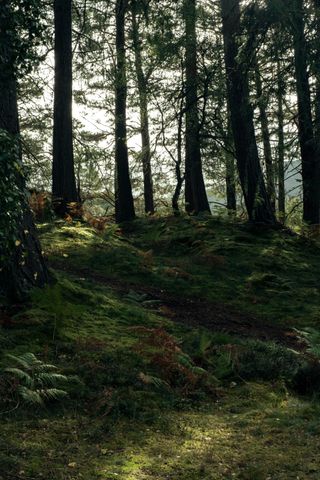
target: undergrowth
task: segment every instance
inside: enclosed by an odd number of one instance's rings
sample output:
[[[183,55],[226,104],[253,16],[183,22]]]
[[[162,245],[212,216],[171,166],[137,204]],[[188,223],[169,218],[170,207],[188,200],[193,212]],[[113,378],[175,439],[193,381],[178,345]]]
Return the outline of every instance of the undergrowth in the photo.
[[[17,365],[21,359],[33,359],[47,375],[41,389],[51,388],[54,382],[50,375],[58,375],[62,383],[54,386],[69,394],[59,402],[44,402],[44,407],[36,409],[23,405],[11,413],[4,395],[0,396],[0,479],[49,478],[53,480],[112,480],[161,480],[172,477],[176,480],[277,479],[317,479],[319,468],[319,371],[317,322],[319,318],[319,247],[312,241],[277,231],[255,231],[244,225],[205,217],[199,221],[192,218],[139,220],[121,228],[110,223],[98,231],[81,223],[53,223],[40,226],[43,247],[55,271],[55,283],[43,290],[34,290],[28,305],[9,310],[0,330],[1,366],[0,384],[8,374],[13,391],[12,398],[18,401],[18,389],[28,384],[37,393],[42,379],[26,365]],[[175,321],[172,298],[183,304],[185,297],[201,298],[211,306],[225,304],[217,314],[230,315],[238,309],[246,316],[257,315],[257,327],[264,324],[293,327],[308,332],[306,348],[296,351],[277,340],[267,341],[237,333],[234,322],[232,331],[209,329],[204,325],[190,327]],[[168,306],[162,299],[167,294]]]

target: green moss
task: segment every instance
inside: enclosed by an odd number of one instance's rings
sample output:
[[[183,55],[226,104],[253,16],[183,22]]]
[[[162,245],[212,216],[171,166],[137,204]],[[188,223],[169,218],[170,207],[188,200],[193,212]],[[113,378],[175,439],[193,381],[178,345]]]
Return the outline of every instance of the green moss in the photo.
[[[63,373],[79,375],[83,385],[75,388],[67,402],[36,411],[18,409],[5,414],[0,404],[0,478],[49,478],[53,480],[111,480],[163,480],[168,477],[177,480],[275,479],[280,480],[319,479],[319,404],[314,400],[302,400],[290,393],[280,375],[265,376],[255,370],[246,384],[239,378],[225,376],[224,381],[194,395],[157,388],[141,382],[141,373],[154,374],[145,358],[134,348],[140,336],[135,327],[164,328],[179,339],[182,347],[198,365],[204,367],[211,376],[229,365],[218,365],[219,349],[229,345],[243,346],[246,342],[237,336],[177,325],[164,312],[160,315],[151,293],[163,289],[183,302],[184,295],[192,295],[254,314],[271,324],[297,326],[315,324],[319,319],[319,297],[318,276],[320,257],[317,245],[281,232],[253,231],[244,225],[205,217],[200,220],[192,218],[175,218],[139,220],[121,230],[112,224],[102,235],[82,224],[67,225],[62,222],[40,226],[43,247],[56,271],[56,283],[42,290],[34,291],[29,305],[14,318],[14,328],[0,335],[1,354],[31,352],[57,365]],[[271,348],[273,369],[278,370],[279,348],[258,342],[259,364],[263,371]],[[284,361],[292,358],[285,352]]]

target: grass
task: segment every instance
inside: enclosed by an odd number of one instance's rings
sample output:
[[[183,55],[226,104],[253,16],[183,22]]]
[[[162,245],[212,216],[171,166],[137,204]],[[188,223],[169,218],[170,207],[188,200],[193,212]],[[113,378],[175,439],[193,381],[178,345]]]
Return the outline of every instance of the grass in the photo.
[[[318,479],[320,438],[319,405],[317,398],[296,396],[284,374],[277,376],[267,358],[263,358],[262,367],[271,371],[269,382],[253,375],[243,381],[231,367],[223,352],[231,345],[240,353],[244,347],[259,352],[277,352],[273,356],[287,358],[290,353],[282,347],[265,347],[237,335],[184,326],[173,321],[152,298],[153,292],[164,289],[173,297],[200,296],[203,300],[223,304],[278,326],[302,327],[319,324],[319,248],[315,243],[277,231],[255,232],[241,224],[233,224],[217,219],[176,219],[137,220],[121,229],[110,224],[102,235],[83,225],[49,224],[40,226],[43,248],[55,269],[56,282],[45,289],[33,291],[30,302],[13,317],[13,328],[0,331],[1,362],[4,366],[6,353],[18,354],[32,352],[45,361],[56,364],[64,374],[78,376],[82,382],[71,387],[69,400],[40,409],[22,407],[10,413],[4,401],[0,399],[0,478],[4,480],[49,478],[53,480],[165,480],[222,480],[227,479],[260,480]],[[165,368],[153,363],[135,347],[142,339],[137,327],[147,329],[161,329],[177,338],[182,349],[196,365],[203,367],[209,375],[205,383],[200,379],[196,387],[182,388],[181,372],[177,374],[170,388],[143,381],[147,376],[163,379]],[[240,362],[236,353],[233,362]]]

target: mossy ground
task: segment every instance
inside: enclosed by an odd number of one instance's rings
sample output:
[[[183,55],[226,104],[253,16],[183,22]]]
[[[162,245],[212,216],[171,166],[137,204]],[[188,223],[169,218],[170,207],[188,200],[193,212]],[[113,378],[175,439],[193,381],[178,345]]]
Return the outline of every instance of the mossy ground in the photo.
[[[5,479],[96,480],[165,480],[232,479],[255,480],[319,479],[320,466],[318,455],[320,444],[320,404],[316,398],[300,398],[289,389],[281,378],[268,382],[261,380],[247,381],[224,378],[214,391],[195,392],[190,396],[154,388],[139,382],[139,373],[149,367],[134,347],[140,335],[134,327],[163,328],[181,340],[182,348],[195,358],[200,355],[194,346],[201,334],[199,330],[177,324],[140,292],[166,289],[171,295],[181,298],[193,296],[209,301],[230,306],[270,324],[295,328],[319,324],[320,289],[319,284],[320,250],[313,242],[276,231],[253,231],[246,226],[217,219],[171,219],[137,220],[121,229],[111,224],[101,235],[84,225],[59,223],[40,226],[43,248],[55,268],[56,282],[45,290],[33,292],[31,302],[14,317],[14,328],[1,332],[0,341],[3,357],[8,352],[17,354],[30,351],[54,363],[66,374],[76,374],[83,383],[70,392],[70,399],[60,405],[51,405],[44,409],[20,409],[8,414],[1,413],[0,478]],[[239,339],[226,333],[206,332],[211,342],[219,344],[237,343]]]

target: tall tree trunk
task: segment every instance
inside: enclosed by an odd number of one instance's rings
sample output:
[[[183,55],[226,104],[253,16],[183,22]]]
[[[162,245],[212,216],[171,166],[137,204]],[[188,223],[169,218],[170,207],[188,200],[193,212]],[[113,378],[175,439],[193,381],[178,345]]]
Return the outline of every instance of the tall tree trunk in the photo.
[[[320,165],[320,117],[320,0],[314,0],[315,20],[315,30],[317,50],[316,55],[315,63],[314,67],[316,79],[315,107],[315,121],[314,123],[315,127],[314,132],[316,148],[317,152],[317,158]],[[319,164],[317,168],[320,168]],[[319,175],[320,178],[320,172]]]
[[[268,195],[270,199],[273,210],[275,213],[275,200],[276,196],[275,192],[274,169],[271,146],[270,137],[269,125],[268,120],[266,109],[266,100],[264,97],[261,78],[259,70],[258,65],[256,65],[255,75],[256,91],[258,100],[258,104],[260,116],[260,120],[262,137],[264,149],[264,156],[266,171],[266,186]]]
[[[283,107],[284,83],[281,76],[280,62],[278,60],[277,67],[277,107],[278,129],[278,163],[277,167],[278,175],[278,205],[280,221],[283,222],[285,218],[285,154],[284,131],[284,116]]]
[[[272,224],[276,222],[269,197],[267,193],[260,163],[255,135],[253,117],[253,110],[249,98],[249,88],[247,70],[247,66],[238,62],[239,50],[239,39],[241,34],[240,11],[239,0],[220,0],[222,12],[226,71],[230,113],[239,175],[249,219],[254,222]]]
[[[303,195],[303,218],[306,223],[310,225],[320,225],[320,157],[314,136],[309,78],[307,60],[307,47],[305,35],[303,0],[293,0],[292,31],[294,47],[294,56],[298,105],[299,129],[299,135],[302,163]]]
[[[184,112],[183,99],[181,99],[180,108],[178,115],[178,124],[177,147],[177,158],[175,162],[176,185],[174,193],[172,199],[172,206],[174,214],[178,216],[180,214],[179,203],[179,199],[184,181],[185,181],[185,175],[182,174],[181,170],[182,160],[183,162],[182,155],[182,145],[183,143],[182,139],[183,135],[183,120]]]
[[[149,127],[148,100],[147,91],[147,80],[143,70],[142,57],[142,47],[140,38],[139,27],[136,14],[136,0],[132,4],[132,33],[135,58],[135,66],[139,96],[140,118],[140,122],[142,146],[141,156],[143,169],[144,189],[145,212],[148,214],[153,214],[155,210],[154,208],[153,185],[151,162],[151,151]]]
[[[135,218],[135,214],[131,183],[129,172],[129,163],[127,143],[127,121],[126,117],[127,99],[127,85],[126,62],[125,39],[125,18],[128,5],[128,0],[116,0],[116,47],[117,53],[116,76],[115,107],[115,161],[116,165],[115,180],[115,213],[117,222],[130,221]]]
[[[228,117],[228,134],[226,140],[225,151],[226,173],[226,190],[227,204],[227,208],[230,213],[235,213],[237,208],[236,189],[236,183],[235,160],[234,155],[232,152],[233,139],[230,119]]]
[[[203,176],[200,143],[200,129],[198,109],[198,86],[197,63],[197,48],[196,25],[196,0],[184,0],[184,11],[186,46],[186,56],[185,60],[186,78],[186,164],[185,170],[186,174],[185,197],[187,212],[192,212],[197,213],[206,211],[210,212]]]
[[[0,290],[12,300],[21,300],[27,293],[31,287],[40,287],[49,281],[49,274],[42,255],[41,247],[38,240],[33,218],[28,202],[27,194],[24,179],[17,169],[16,178],[16,182],[21,192],[21,217],[15,233],[16,240],[12,247],[12,253],[0,264]],[[12,136],[12,142],[19,142],[19,126],[16,87],[16,81],[12,76],[0,79],[0,128]],[[0,66],[2,73],[7,67],[5,61],[2,59]],[[21,158],[11,160],[21,162]],[[0,257],[4,253],[0,251]]]
[[[63,216],[73,209],[71,204],[79,202],[79,198],[76,186],[74,166],[73,141],[72,112],[72,0],[54,0],[55,45],[55,74],[54,97],[54,114],[52,188],[53,206],[55,211],[59,216]]]

